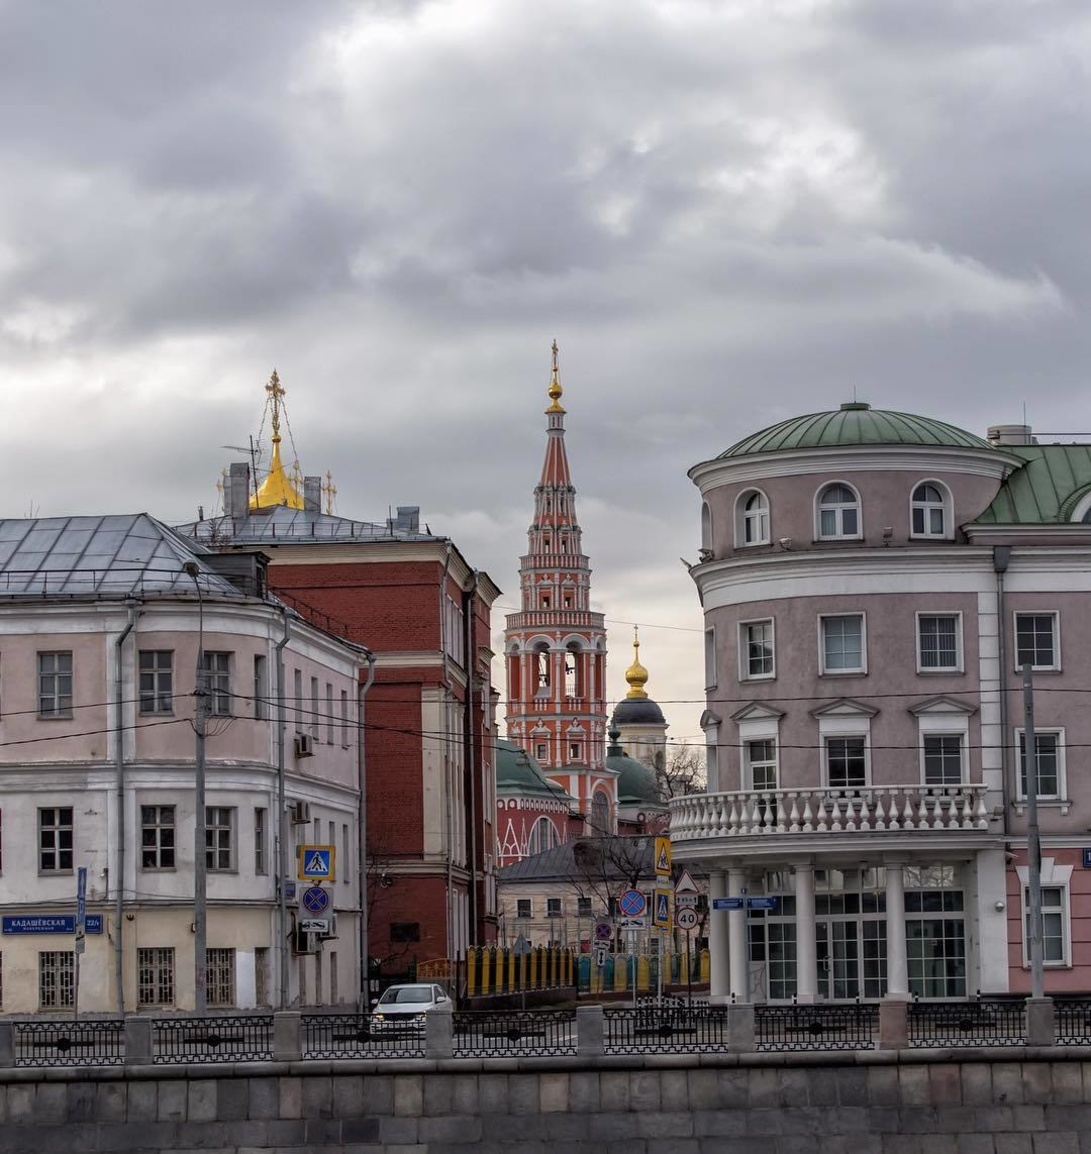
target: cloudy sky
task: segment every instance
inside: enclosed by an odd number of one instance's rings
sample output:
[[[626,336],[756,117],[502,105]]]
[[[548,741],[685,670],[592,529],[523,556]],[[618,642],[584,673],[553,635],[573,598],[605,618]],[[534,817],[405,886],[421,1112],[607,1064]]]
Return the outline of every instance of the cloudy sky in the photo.
[[[685,471],[763,425],[853,399],[940,417],[975,431],[1025,418],[1040,432],[1091,433],[1087,310],[1091,291],[1091,7],[1083,0],[330,0],[192,0],[0,0],[0,384],[5,517],[146,510],[173,523],[215,506],[217,475],[261,424],[264,384],[275,365],[286,388],[295,444],[306,473],[333,471],[339,513],[372,521],[407,503],[506,590],[494,626],[515,603],[516,575],[543,450],[551,340],[559,340],[571,459],[597,603],[611,628],[611,695],[623,694],[632,622],[641,623],[642,655],[677,741],[697,741],[702,689],[699,609],[681,558],[696,559],[699,501]]]

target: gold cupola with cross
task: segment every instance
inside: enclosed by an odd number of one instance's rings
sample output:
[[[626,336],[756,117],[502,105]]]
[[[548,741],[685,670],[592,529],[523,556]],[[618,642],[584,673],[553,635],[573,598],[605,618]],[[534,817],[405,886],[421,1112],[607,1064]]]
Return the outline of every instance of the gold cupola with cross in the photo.
[[[299,510],[304,509],[304,498],[299,486],[300,471],[298,459],[294,458],[291,475],[284,469],[281,452],[281,421],[282,415],[287,426],[287,413],[284,404],[285,391],[281,383],[275,368],[265,389],[267,395],[266,410],[270,413],[272,430],[272,450],[269,470],[261,484],[250,498],[250,510],[284,506]]]

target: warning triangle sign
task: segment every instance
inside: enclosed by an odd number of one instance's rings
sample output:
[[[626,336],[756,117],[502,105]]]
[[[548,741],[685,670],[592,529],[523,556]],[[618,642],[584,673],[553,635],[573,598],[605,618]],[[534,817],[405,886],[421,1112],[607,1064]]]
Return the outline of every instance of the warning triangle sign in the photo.
[[[671,845],[669,837],[659,836],[655,840],[655,873],[660,876],[669,875],[671,871]]]

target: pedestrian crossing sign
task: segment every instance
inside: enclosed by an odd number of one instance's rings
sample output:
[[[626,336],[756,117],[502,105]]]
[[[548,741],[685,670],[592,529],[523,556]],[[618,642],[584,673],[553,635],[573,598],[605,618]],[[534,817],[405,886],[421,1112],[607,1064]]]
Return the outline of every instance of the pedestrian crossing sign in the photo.
[[[671,910],[671,889],[657,887],[654,892],[653,913],[653,925],[659,928],[670,928],[672,923]]]
[[[331,845],[315,845],[300,845],[297,850],[298,880],[316,880],[335,881],[335,847]]]
[[[655,839],[655,871],[657,876],[671,876],[671,842],[669,837],[658,835]]]

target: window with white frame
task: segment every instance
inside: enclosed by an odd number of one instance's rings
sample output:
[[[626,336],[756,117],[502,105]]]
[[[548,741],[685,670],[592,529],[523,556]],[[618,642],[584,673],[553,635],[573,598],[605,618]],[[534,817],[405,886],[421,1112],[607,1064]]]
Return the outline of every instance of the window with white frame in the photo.
[[[821,674],[858,673],[866,672],[866,646],[865,619],[863,614],[840,614],[820,617]]]
[[[175,807],[171,805],[142,805],[141,810],[141,870],[167,870],[175,868],[176,833],[175,828]]]
[[[232,716],[232,706],[230,684],[230,653],[204,651],[202,667],[207,695],[208,713],[213,716]]]
[[[262,654],[256,654],[253,660],[253,718],[258,719],[263,719],[268,715],[267,699],[268,695],[267,676],[267,657]]]
[[[592,897],[583,895],[577,897],[577,915],[581,917],[590,917],[592,914]]]
[[[924,775],[924,785],[932,787],[957,786],[962,784],[964,776],[964,745],[962,733],[925,733],[922,738]]]
[[[818,538],[823,539],[857,538],[861,536],[860,504],[858,495],[848,485],[838,482],[826,486],[818,496],[817,518]]]
[[[830,789],[854,789],[867,786],[867,741],[864,735],[851,735],[849,736],[827,736],[824,740],[827,784]]]
[[[1039,800],[1060,800],[1066,797],[1064,742],[1064,731],[1060,729],[1035,731],[1036,795]],[[1017,744],[1019,757],[1020,779],[1019,783],[1020,797],[1025,798],[1027,794],[1027,762],[1025,732],[1017,729]]]
[[[961,672],[963,668],[962,654],[961,613],[917,613],[917,655],[919,672]]]
[[[1070,916],[1069,912],[1068,887],[1061,885],[1041,885],[1041,920],[1044,965],[1061,967],[1069,965]],[[1029,966],[1031,949],[1030,892],[1028,886],[1023,888],[1024,930],[1024,966]]]
[[[772,678],[775,674],[774,625],[772,618],[759,621],[740,623],[740,679],[745,680]]]
[[[141,947],[137,949],[138,980],[138,1005],[142,1007],[161,1006],[173,1006],[175,996],[175,950],[170,947]]]
[[[777,743],[775,737],[746,741],[744,746],[747,774],[751,789],[758,792],[776,791],[778,774]]]
[[[918,537],[944,538],[948,535],[947,528],[948,522],[946,489],[935,482],[929,481],[917,485],[911,495],[911,536]]]
[[[765,494],[759,491],[750,491],[739,495],[737,507],[736,545],[745,546],[770,543],[770,522],[769,503]]]
[[[141,650],[138,655],[139,671],[139,709],[142,714],[169,714],[173,712],[173,651],[153,651]]]
[[[206,811],[206,867],[208,871],[229,872],[235,870],[235,810],[231,807],[207,806]]]
[[[73,807],[45,807],[38,810],[39,839],[39,873],[70,873],[73,868]]]
[[[535,758],[540,761],[546,760],[547,756],[547,743],[543,742],[537,742],[535,745]]]
[[[556,918],[563,916],[562,899],[558,897],[549,897],[546,899],[547,909],[547,917]]]
[[[1058,616],[1056,612],[1033,613],[1020,612],[1015,614],[1015,663],[1017,671],[1028,663],[1036,670],[1055,670],[1060,668],[1058,636]]]
[[[71,651],[41,652],[37,654],[38,672],[38,717],[43,718],[68,718],[72,717],[73,671],[73,656]]]
[[[267,819],[268,811],[266,807],[254,807],[254,869],[256,875],[265,875],[268,871],[268,823]],[[345,869],[343,862],[340,868]]]

